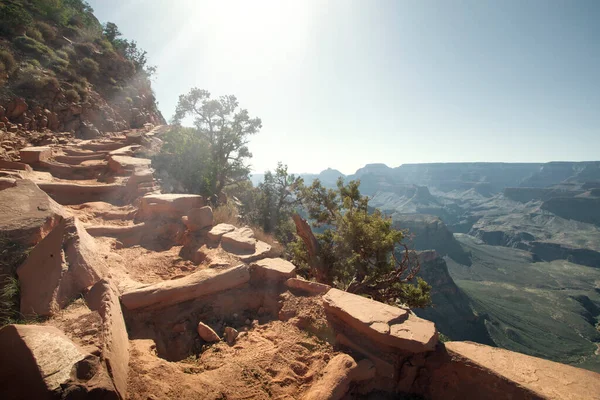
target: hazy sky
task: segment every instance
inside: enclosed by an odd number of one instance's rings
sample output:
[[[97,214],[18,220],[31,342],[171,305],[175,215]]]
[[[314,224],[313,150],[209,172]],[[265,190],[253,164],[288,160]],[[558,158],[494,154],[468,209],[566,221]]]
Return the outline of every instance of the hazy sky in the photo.
[[[164,117],[171,118],[179,95],[195,86],[209,90],[213,95],[236,94],[241,105],[263,120],[263,129],[251,142],[253,169],[258,172],[273,168],[279,160],[287,163],[292,172],[317,172],[330,166],[350,174],[366,163],[383,162],[393,167],[404,163],[470,161],[501,161],[600,160],[600,0],[403,1],[297,0],[293,1],[105,0],[90,0],[100,22],[115,21],[126,38],[136,40],[149,54],[150,63],[159,67],[154,86]]]

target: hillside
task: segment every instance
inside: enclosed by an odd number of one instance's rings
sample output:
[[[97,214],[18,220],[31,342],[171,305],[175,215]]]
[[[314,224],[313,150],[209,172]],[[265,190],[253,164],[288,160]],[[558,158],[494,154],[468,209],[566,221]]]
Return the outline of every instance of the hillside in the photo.
[[[80,138],[95,138],[107,133],[142,127],[146,123],[163,123],[164,119],[157,108],[150,80],[155,69],[146,64],[145,52],[137,47],[135,42],[121,38],[117,28],[105,30],[95,17],[90,6],[83,0],[63,0],[51,2],[40,0],[12,0],[0,2],[0,122],[3,133],[0,158],[15,159],[19,153],[15,151],[27,142],[41,145],[56,142],[69,132]],[[59,132],[63,135],[43,135],[47,131]]]

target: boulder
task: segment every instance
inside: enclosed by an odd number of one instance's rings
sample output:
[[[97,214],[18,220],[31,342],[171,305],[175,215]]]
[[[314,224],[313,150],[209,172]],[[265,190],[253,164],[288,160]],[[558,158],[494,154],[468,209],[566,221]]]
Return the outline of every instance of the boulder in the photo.
[[[557,399],[574,400],[597,399],[600,392],[600,374],[590,371],[498,348],[470,342],[446,342],[445,350],[441,349],[433,356],[427,358],[425,364],[426,374],[420,373],[411,390],[431,399],[459,399],[472,398],[509,399]]]
[[[268,257],[273,257],[274,255],[272,251],[272,247],[268,244],[261,241],[256,241],[255,251],[252,253],[235,253],[233,254],[236,258],[245,263],[249,263]]]
[[[149,159],[138,158],[129,156],[115,155],[111,155],[108,159],[108,166],[113,172],[118,173],[124,173],[130,171],[134,171],[137,169],[145,169],[149,168],[151,164],[151,160]]]
[[[174,280],[160,282],[127,292],[121,295],[121,302],[129,310],[152,306],[159,307],[164,307],[175,304],[194,299],[198,297],[216,293],[237,287],[249,281],[250,277],[249,270],[246,265],[240,265],[226,270],[207,269],[199,271],[182,278]]]
[[[337,355],[331,359],[325,368],[320,378],[307,392],[304,396],[302,400],[338,400],[343,398],[347,393],[353,380],[353,373],[357,368],[357,364],[351,356],[342,353]]]
[[[27,246],[36,244],[46,236],[65,217],[70,214],[53,200],[34,183],[29,180],[17,180],[14,186],[0,191],[0,230],[6,238],[23,244]]]
[[[222,223],[215,226],[207,233],[207,237],[210,241],[214,243],[218,243],[221,239],[221,237],[225,234],[233,231],[236,229],[235,226],[228,224]]]
[[[209,227],[213,226],[213,212],[211,206],[206,206],[204,207],[191,209],[186,216],[182,217],[182,221],[190,231],[197,231]]]
[[[361,296],[335,289],[330,289],[323,297],[323,303],[327,312],[334,316],[349,327],[375,341],[406,352],[419,353],[433,350],[438,340],[438,336],[435,326],[432,322],[418,318],[407,310],[378,302]]]
[[[17,270],[21,293],[20,310],[23,315],[30,316],[51,316],[66,305],[85,289],[99,281],[106,272],[106,265],[93,238],[87,233],[79,221],[70,217],[63,220],[31,250],[27,259]]]
[[[284,281],[295,276],[296,274],[296,266],[289,261],[279,258],[266,258],[252,263],[251,268],[252,275],[260,280],[275,281]]]
[[[199,322],[197,327],[197,331],[200,337],[205,341],[210,343],[220,341],[220,338],[212,328],[202,322]]]
[[[129,358],[129,343],[127,331],[119,300],[119,292],[115,285],[110,282],[105,280],[101,280],[94,285],[85,298],[89,308],[99,313],[103,322],[101,326],[101,358],[116,390],[119,394],[121,398],[126,398],[127,392],[127,382]]]
[[[309,293],[316,294],[322,294],[327,292],[332,288],[328,285],[316,282],[308,281],[303,279],[297,278],[291,278],[287,279],[285,283],[288,288],[294,289],[298,289]]]
[[[246,254],[255,252],[257,240],[248,234],[248,230],[244,229],[237,229],[233,231],[222,235],[221,242],[222,248],[231,253]]]
[[[23,98],[15,98],[7,105],[6,112],[6,117],[13,120],[18,118],[22,116],[28,109],[28,105]]]
[[[0,398],[7,399],[44,399],[53,398],[52,394],[57,391],[70,380],[72,370],[77,363],[85,358],[84,352],[58,329],[51,326],[27,325],[8,325],[0,329],[0,352],[3,360],[0,364]]]
[[[20,156],[21,162],[28,164],[35,164],[43,161],[47,161],[51,158],[52,154],[52,149],[49,147],[27,147],[20,150]]]
[[[138,216],[142,218],[151,218],[157,216],[172,218],[179,218],[182,216],[187,214],[191,209],[205,206],[203,197],[199,195],[183,194],[149,194],[141,198]]]

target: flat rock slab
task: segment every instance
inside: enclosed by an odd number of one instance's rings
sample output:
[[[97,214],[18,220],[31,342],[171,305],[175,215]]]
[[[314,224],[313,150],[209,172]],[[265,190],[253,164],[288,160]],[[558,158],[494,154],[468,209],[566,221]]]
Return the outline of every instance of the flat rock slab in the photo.
[[[27,147],[20,150],[20,154],[21,162],[28,164],[33,164],[37,163],[41,161],[46,161],[50,159],[52,155],[52,148],[43,146],[45,147]]]
[[[124,194],[125,185],[116,183],[108,184],[100,184],[88,185],[66,182],[48,182],[37,184],[42,190],[50,195],[54,200],[63,205],[72,205],[97,201],[105,201],[110,203],[119,202],[122,198]]]
[[[0,231],[10,239],[28,245],[32,245],[43,239],[63,218],[69,214],[65,209],[53,200],[33,182],[29,180],[16,180],[15,185],[0,191]]]
[[[226,290],[239,286],[249,281],[250,277],[249,268],[245,265],[237,265],[239,266],[224,270],[207,269],[196,272],[183,278],[162,282],[144,287],[122,294],[121,299],[122,304],[129,310],[152,306],[161,307],[168,306]]]
[[[207,236],[210,241],[218,243],[221,239],[222,236],[227,233],[234,231],[236,228],[235,226],[228,224],[222,223],[215,226],[208,232]]]
[[[196,231],[213,226],[213,212],[211,206],[206,206],[204,207],[191,209],[186,216],[182,217],[182,221],[190,231]]]
[[[265,258],[255,262],[251,265],[253,274],[262,279],[273,281],[283,281],[293,277],[296,275],[296,266],[289,261],[279,258]]]
[[[424,352],[433,350],[438,340],[438,336],[435,326],[432,322],[414,316],[409,311],[382,303],[360,296],[342,291],[338,289],[331,289],[323,297],[323,302],[325,309],[350,327],[376,341],[403,351],[414,353]]]
[[[331,288],[331,286],[324,284],[316,282],[308,281],[303,279],[297,278],[291,278],[286,280],[285,284],[289,288],[302,290],[306,292],[316,294],[320,294],[327,293]]]
[[[140,217],[145,218],[156,216],[161,216],[175,218],[175,217],[179,218],[182,216],[187,214],[191,209],[203,207],[205,204],[204,199],[201,195],[183,194],[150,194],[141,198],[140,207]]]
[[[115,155],[111,155],[108,160],[108,165],[111,170],[117,173],[121,173],[125,171],[131,171],[135,170],[139,168],[149,168],[151,164],[151,160],[149,159],[138,158],[129,156]]]
[[[18,398],[29,399],[48,398],[51,392],[59,389],[61,385],[69,380],[73,366],[79,361],[86,357],[80,348],[55,327],[34,325],[8,325],[0,330],[0,354],[2,354],[2,361],[0,365],[0,398],[9,399]]]
[[[129,145],[109,152],[109,155],[114,156],[133,156],[134,152],[140,148],[142,146],[138,145]]]
[[[590,371],[498,348],[470,342],[448,342],[444,344],[450,355],[464,362],[471,363],[495,375],[499,375],[515,383],[516,387],[523,387],[537,394],[540,398],[578,400],[589,399],[598,399],[600,394],[600,374]],[[504,398],[501,393],[487,392],[479,392],[482,398]],[[440,385],[440,394],[454,385],[461,386],[460,381],[446,386],[443,381],[436,383]],[[467,387],[455,387],[460,391],[467,391]],[[471,386],[470,390],[479,390]]]
[[[250,263],[262,259],[269,257],[273,257],[271,245],[264,242],[257,240],[256,245],[254,253],[246,254],[233,254],[236,258],[245,263]]]
[[[241,229],[237,229],[233,231],[222,235],[221,242],[222,248],[231,253],[238,254],[251,254],[255,252],[257,240],[250,236],[246,230]]]

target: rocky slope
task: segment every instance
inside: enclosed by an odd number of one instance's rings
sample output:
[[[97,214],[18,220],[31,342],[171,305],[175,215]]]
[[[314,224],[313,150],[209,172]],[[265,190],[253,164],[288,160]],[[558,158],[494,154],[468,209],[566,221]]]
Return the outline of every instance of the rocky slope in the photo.
[[[218,223],[200,195],[160,193],[149,161],[135,156],[160,143],[161,127],[150,130],[126,131],[105,140],[69,140],[64,144],[22,149],[19,162],[0,161],[0,233],[29,250],[11,264],[22,291],[13,298],[26,323],[6,325],[0,329],[0,350],[7,361],[0,364],[0,397],[5,398],[82,398],[181,399],[265,398],[322,399],[363,398],[411,394],[433,399],[473,398],[473,394],[490,398],[593,398],[600,390],[600,375],[553,362],[467,342],[439,343],[435,325],[405,309],[391,306],[296,277],[296,266],[274,255],[270,245],[255,239],[251,229]],[[423,253],[424,273],[446,269],[444,261],[434,253]],[[449,280],[437,281],[440,297],[456,298],[458,292]],[[507,365],[519,365],[520,375]]]
[[[16,159],[20,148],[27,144],[42,145],[59,142],[64,135],[38,134],[34,132],[69,132],[80,138],[92,138],[130,128],[141,128],[145,123],[157,124],[165,121],[157,108],[149,77],[153,69],[145,65],[145,55],[132,41],[106,36],[88,4],[81,0],[50,2],[27,0],[14,0],[0,3],[0,143],[0,159]]]

